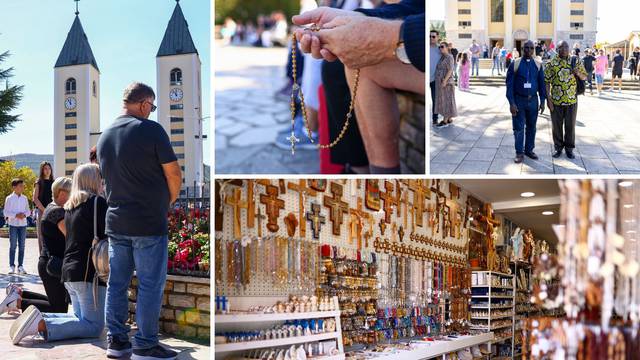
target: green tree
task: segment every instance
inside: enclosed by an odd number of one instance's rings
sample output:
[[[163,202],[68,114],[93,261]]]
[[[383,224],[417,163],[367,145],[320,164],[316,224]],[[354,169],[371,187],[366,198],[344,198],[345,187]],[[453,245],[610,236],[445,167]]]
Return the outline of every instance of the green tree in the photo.
[[[37,177],[31,168],[28,167],[16,168],[16,163],[12,161],[0,162],[0,208],[4,206],[5,198],[12,193],[11,181],[16,178],[22,179],[25,183],[25,189],[24,193],[30,200],[33,193],[34,187]]]
[[[292,16],[298,14],[300,7],[300,0],[219,0],[215,2],[215,24],[223,24],[225,17],[230,17],[237,21],[247,22],[246,21],[256,22],[258,15],[268,15],[272,12],[277,10],[285,12],[289,23]]]
[[[13,75],[13,68],[2,69],[1,65],[9,56],[9,52],[7,51],[0,55],[0,87],[4,80],[4,90],[0,90],[0,134],[6,133],[13,128],[14,123],[20,121],[20,115],[11,115],[9,114],[17,108],[22,97],[23,86],[16,86],[18,85],[9,86],[9,80]]]

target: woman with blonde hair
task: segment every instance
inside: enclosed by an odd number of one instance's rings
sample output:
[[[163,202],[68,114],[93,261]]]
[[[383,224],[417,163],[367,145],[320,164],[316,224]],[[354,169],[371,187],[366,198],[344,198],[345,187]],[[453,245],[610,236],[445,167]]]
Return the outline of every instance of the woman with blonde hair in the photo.
[[[13,344],[18,344],[24,337],[41,335],[47,342],[75,338],[96,338],[101,336],[105,322],[104,313],[106,285],[100,281],[95,299],[92,285],[95,269],[89,255],[94,235],[94,207],[97,221],[97,236],[101,239],[105,238],[105,219],[107,208],[106,200],[102,197],[102,179],[99,167],[94,164],[83,164],[74,171],[70,196],[64,206],[65,214],[66,243],[61,272],[61,279],[69,295],[73,308],[73,314],[57,314],[43,313],[34,306],[30,306],[11,326],[10,334]]]
[[[44,287],[46,295],[25,290],[14,284],[9,284],[6,290],[7,296],[0,305],[0,313],[23,311],[33,305],[43,312],[58,313],[66,313],[68,309],[67,292],[60,280],[62,260],[64,255],[66,230],[64,223],[65,212],[62,207],[69,198],[72,182],[71,178],[61,177],[54,180],[51,187],[52,193],[52,201],[47,205],[42,214],[41,229],[43,244],[38,263],[38,273]]]

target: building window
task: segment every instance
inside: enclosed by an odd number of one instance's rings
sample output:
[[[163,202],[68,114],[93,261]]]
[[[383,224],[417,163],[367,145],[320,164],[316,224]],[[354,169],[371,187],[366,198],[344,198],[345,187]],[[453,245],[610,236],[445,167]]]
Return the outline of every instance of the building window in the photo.
[[[178,110],[183,109],[183,104],[174,104],[170,105],[170,110]]]
[[[71,141],[72,140],[77,140],[77,136],[75,135],[66,135],[65,138],[65,140]]]
[[[542,23],[551,23],[552,21],[552,0],[539,0],[539,22]]]
[[[171,117],[170,120],[170,122],[182,122],[184,121],[182,117]]]
[[[171,134],[184,134],[184,129],[171,129]]]
[[[571,10],[571,15],[580,16],[580,15],[584,15],[584,10]]]
[[[499,23],[504,22],[504,0],[491,0],[491,21],[493,22],[497,22]]]
[[[459,9],[458,12],[458,14],[471,14],[471,10],[469,9]]]
[[[184,145],[184,141],[174,141],[170,143],[172,144],[171,145],[175,147],[183,147]]]
[[[65,115],[65,117],[76,117],[77,115],[77,113],[75,112],[66,112]]]
[[[68,164],[77,164],[77,159],[73,158],[69,159],[65,159],[65,163]]]
[[[97,85],[95,81],[93,81],[92,86],[92,91],[93,97],[97,97]]]
[[[471,21],[459,21],[459,27],[470,27],[471,25]]]
[[[181,85],[182,83],[182,73],[181,69],[177,68],[174,68],[170,73],[170,81],[171,85]]]
[[[65,147],[65,152],[77,152],[77,147],[73,146],[74,147]]]
[[[571,40],[582,40],[584,39],[583,34],[571,34],[570,37]]]
[[[76,80],[73,78],[69,78],[65,83],[65,94],[69,95],[70,94],[76,94]]]
[[[472,38],[472,34],[464,33],[459,33],[458,36],[459,39],[470,39]]]
[[[77,124],[65,124],[65,129],[77,129]]]
[[[528,0],[515,0],[515,14],[518,15],[527,15],[528,13]]]
[[[583,27],[583,23],[581,22],[571,22],[570,25],[570,27],[575,28],[581,28]]]

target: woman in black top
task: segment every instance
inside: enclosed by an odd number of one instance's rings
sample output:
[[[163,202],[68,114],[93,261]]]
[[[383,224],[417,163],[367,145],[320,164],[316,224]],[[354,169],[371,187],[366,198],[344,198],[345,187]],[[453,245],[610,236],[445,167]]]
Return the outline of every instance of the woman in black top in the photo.
[[[41,312],[60,313],[66,313],[68,309],[68,296],[65,288],[61,281],[59,270],[55,270],[55,266],[51,266],[48,271],[47,267],[50,257],[56,257],[60,262],[64,255],[66,232],[64,222],[65,211],[62,207],[68,200],[72,182],[69,178],[62,177],[55,180],[52,185],[53,201],[46,208],[42,217],[41,228],[43,239],[43,248],[38,263],[38,272],[45,289],[46,295],[25,290],[13,284],[7,286],[7,296],[4,302],[7,306],[0,305],[0,314],[5,311],[20,310],[24,311],[31,305],[36,306]]]
[[[62,267],[62,280],[69,294],[74,310],[74,314],[52,314],[42,313],[35,307],[28,307],[13,325],[10,334],[13,343],[18,344],[25,336],[41,334],[47,342],[75,338],[97,338],[103,333],[105,318],[104,310],[106,291],[106,285],[100,281],[96,290],[97,296],[94,300],[94,290],[92,284],[95,271],[89,252],[94,236],[94,207],[97,206],[97,236],[101,239],[105,239],[105,221],[107,206],[106,200],[100,196],[102,185],[102,180],[98,166],[94,164],[85,164],[78,167],[74,172],[71,194],[65,205],[65,225],[67,234]]]
[[[43,241],[41,231],[41,220],[46,207],[52,202],[52,186],[54,179],[52,172],[52,165],[45,161],[40,164],[39,178],[35,185],[32,199],[37,209],[37,223],[36,221],[39,249],[39,251],[42,251],[42,245]]]

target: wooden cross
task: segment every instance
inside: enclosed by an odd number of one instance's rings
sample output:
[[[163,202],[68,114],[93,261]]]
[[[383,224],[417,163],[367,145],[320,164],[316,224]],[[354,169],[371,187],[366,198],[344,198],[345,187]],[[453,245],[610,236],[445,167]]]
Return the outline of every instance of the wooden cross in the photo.
[[[403,198],[402,203],[404,204],[403,211],[403,224],[404,228],[407,228],[408,222],[408,215],[407,213],[409,205],[408,198],[408,193],[405,191],[403,194]]]
[[[384,237],[386,229],[386,221],[385,223],[384,219],[380,219],[378,225],[380,229],[381,235]]]
[[[423,227],[423,215],[425,211],[425,205],[424,201],[426,194],[425,190],[429,192],[429,198],[430,196],[430,190],[423,185],[423,180],[411,180],[409,184],[409,188],[413,193],[413,198],[412,211],[415,212],[415,224],[419,227]]]
[[[368,218],[369,228],[364,234],[365,242],[365,248],[368,248],[369,246],[369,239],[373,237],[374,217],[369,214]]]
[[[311,222],[311,227],[313,236],[315,239],[319,239],[322,224],[326,224],[326,217],[321,215],[321,206],[315,203],[311,203],[311,211],[307,212],[306,215],[307,220]]]
[[[257,233],[259,238],[262,238],[262,220],[263,220],[267,217],[261,213],[261,209],[258,205],[258,210],[256,216],[258,220],[257,221]]]
[[[380,192],[380,196],[383,202],[384,202],[383,207],[385,213],[384,220],[387,224],[391,222],[391,217],[393,213],[393,206],[398,204],[397,203],[396,199],[392,192],[393,192],[394,187],[393,183],[390,182],[386,180],[384,184],[386,192]]]
[[[340,235],[340,229],[343,222],[343,215],[349,212],[349,207],[348,203],[342,200],[343,186],[338,184],[339,183],[332,182],[330,188],[332,195],[331,197],[326,195],[324,196],[323,201],[323,205],[330,209],[330,219],[332,223],[332,231],[334,235]]]
[[[448,209],[448,216],[451,230],[449,234],[453,237],[458,237],[460,222],[458,218],[458,214],[460,207],[457,201],[453,199],[446,199],[446,205],[445,205]]]
[[[364,226],[364,219],[371,219],[371,215],[363,209],[362,199],[358,197],[357,202],[357,209],[350,209],[349,211],[352,216],[352,222],[355,215],[358,219],[357,239],[358,245],[358,249],[361,249],[361,244],[362,234]],[[371,234],[369,237],[373,236]],[[368,245],[368,240],[367,243]]]
[[[405,234],[403,226],[401,225],[398,230],[399,239],[402,243]]]
[[[234,238],[239,239],[242,237],[241,232],[241,209],[247,209],[248,206],[246,201],[242,201],[241,189],[237,188],[233,188],[233,192],[231,197],[225,197],[225,203],[233,207],[233,220]]]
[[[292,182],[287,183],[287,188],[294,191],[298,192],[299,198],[299,212],[298,217],[301,221],[299,226],[299,234],[300,238],[304,238],[306,235],[306,221],[302,221],[304,217],[304,195],[316,196],[317,192],[311,188],[306,185],[307,183],[305,179],[300,179],[297,184]]]
[[[396,242],[397,228],[397,226],[395,222],[392,225],[392,241],[395,242]]]
[[[279,228],[278,221],[279,214],[280,210],[285,209],[285,202],[278,198],[278,187],[271,185],[266,185],[266,194],[260,194],[260,202],[265,204],[268,221],[267,224],[267,229],[272,232],[277,232]]]
[[[397,212],[397,218],[401,218],[402,216],[401,208],[402,208],[403,191],[399,180],[395,179],[395,192],[396,196],[395,197],[395,201],[398,207]]]
[[[252,229],[255,225],[255,215],[256,211],[255,210],[254,187],[254,180],[247,180],[247,227]]]
[[[361,218],[354,213],[350,213],[349,228],[350,229],[349,234],[349,242],[352,243],[356,240],[357,247],[359,251],[361,248],[362,229],[363,227]]]

